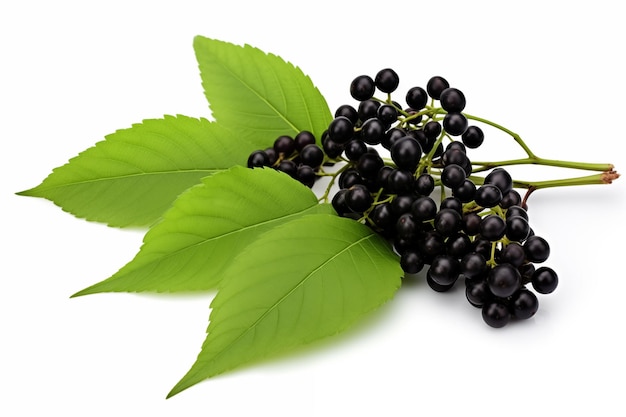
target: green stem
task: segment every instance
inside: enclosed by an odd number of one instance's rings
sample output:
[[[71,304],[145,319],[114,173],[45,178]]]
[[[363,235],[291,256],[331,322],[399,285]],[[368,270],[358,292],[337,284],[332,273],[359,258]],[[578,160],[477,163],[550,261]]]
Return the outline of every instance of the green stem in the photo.
[[[614,165],[606,163],[592,163],[558,160],[541,158],[534,155],[531,157],[523,158],[499,161],[491,161],[487,162],[479,161],[472,161],[473,165],[480,167],[474,170],[474,172],[484,171],[496,167],[503,166],[531,164],[567,168],[585,170],[605,172],[614,170]]]
[[[464,112],[464,114],[468,119],[477,121],[488,125],[496,128],[510,135],[524,150],[529,158],[537,158],[536,156],[526,144],[518,134],[505,127],[501,125],[486,119],[476,116],[470,115]]]
[[[587,176],[551,180],[537,181],[529,181],[513,180],[513,188],[522,188],[535,190],[539,189],[556,187],[586,185],[605,184],[609,184],[614,180],[618,178],[619,174],[613,171],[609,171]],[[472,175],[469,177],[475,184],[479,185],[484,183],[484,178],[482,177]]]

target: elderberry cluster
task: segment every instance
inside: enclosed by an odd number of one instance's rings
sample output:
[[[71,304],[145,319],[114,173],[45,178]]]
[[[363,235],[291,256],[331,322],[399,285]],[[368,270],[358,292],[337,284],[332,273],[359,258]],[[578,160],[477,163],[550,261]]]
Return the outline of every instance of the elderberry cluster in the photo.
[[[493,168],[485,177],[473,175],[475,168],[467,154],[468,149],[478,148],[485,141],[481,127],[472,124],[463,112],[466,102],[463,92],[451,86],[445,78],[434,75],[424,88],[415,85],[406,92],[403,105],[390,97],[399,87],[399,77],[394,70],[387,68],[378,72],[374,78],[364,75],[356,77],[350,85],[350,93],[359,105],[344,104],[337,108],[332,121],[322,136],[320,149],[311,132],[301,132],[295,138],[280,136],[271,148],[255,151],[249,156],[248,167],[271,167],[287,173],[309,187],[313,186],[323,163],[346,162],[335,174],[339,188],[332,198],[332,205],[338,214],[365,223],[388,240],[400,257],[400,265],[408,277],[425,270],[426,282],[436,292],[448,291],[460,280],[465,281],[465,295],[470,304],[481,309],[484,322],[493,327],[502,327],[513,319],[528,319],[539,309],[536,293],[547,294],[555,290],[559,280],[555,271],[545,266],[535,267],[548,259],[550,248],[546,240],[535,234],[529,223],[526,207],[508,172],[500,167]],[[374,97],[377,91],[385,94],[384,98]]]
[[[273,146],[262,150],[257,150],[251,153],[248,158],[247,165],[250,168],[261,167],[271,167],[275,169],[286,173],[303,184],[312,188],[318,178],[316,173],[324,161],[325,157],[324,152],[316,143],[315,135],[308,131],[301,131],[294,137],[286,135],[282,135],[275,139]]]

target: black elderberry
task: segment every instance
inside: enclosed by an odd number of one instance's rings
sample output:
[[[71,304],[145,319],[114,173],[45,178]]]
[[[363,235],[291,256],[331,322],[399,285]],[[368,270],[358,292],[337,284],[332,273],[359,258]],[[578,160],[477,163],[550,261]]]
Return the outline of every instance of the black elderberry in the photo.
[[[362,140],[358,139],[351,139],[344,147],[344,151],[346,158],[351,161],[355,162],[363,155],[368,152],[367,145]]]
[[[328,157],[332,159],[336,158],[340,156],[344,149],[343,145],[336,142],[328,137],[323,140],[323,149],[325,153]]]
[[[428,101],[428,92],[421,87],[414,87],[409,89],[407,93],[405,98],[407,105],[414,109],[419,111],[425,107]]]
[[[490,184],[483,184],[476,190],[475,197],[475,201],[478,205],[483,207],[488,208],[494,207],[498,205],[502,199],[502,194],[499,188],[494,185]]]
[[[381,107],[381,103],[377,101],[371,99],[363,101],[359,104],[357,112],[358,112],[359,119],[363,122],[369,119],[376,117],[378,112],[379,107]]]
[[[444,116],[443,123],[443,129],[449,134],[453,136],[459,136],[463,134],[466,130],[468,126],[468,121],[466,117],[461,113],[448,113]]]
[[[502,198],[502,199],[499,205],[500,205],[501,208],[506,209],[512,206],[516,205],[520,205],[522,201],[522,199],[520,195],[516,190],[512,189]]]
[[[278,154],[283,156],[288,157],[295,151],[295,143],[294,139],[290,136],[286,135],[280,135],[274,142],[273,147]]]
[[[410,213],[403,213],[398,219],[395,226],[396,236],[401,239],[412,240],[415,238],[420,228],[419,224],[413,217]]]
[[[357,162],[356,167],[357,171],[361,174],[361,176],[367,179],[372,179],[376,178],[379,170],[384,166],[384,162],[381,157],[377,154],[367,152],[361,156]]]
[[[381,144],[385,149],[389,150],[396,140],[397,140],[408,135],[404,130],[400,128],[395,127],[388,130],[385,134],[381,142]]]
[[[510,243],[503,247],[500,252],[498,258],[498,263],[507,263],[512,265],[517,268],[521,266],[525,261],[525,252],[522,246],[518,243],[514,242],[510,242]]]
[[[472,125],[468,127],[461,137],[462,141],[468,148],[473,149],[477,148],[483,143],[484,139],[484,133],[480,127]]]
[[[532,285],[534,289],[538,292],[542,294],[548,294],[553,292],[557,288],[558,284],[558,277],[555,271],[548,267],[541,267],[536,269],[532,275]]]
[[[461,271],[467,278],[472,278],[479,277],[487,271],[487,266],[485,257],[479,253],[475,252],[471,252],[464,255],[460,263]]]
[[[422,256],[418,250],[410,248],[402,252],[400,260],[400,265],[405,273],[410,274],[415,274],[419,272],[423,269],[424,265],[424,260]]]
[[[398,217],[403,214],[411,211],[412,205],[416,199],[410,195],[399,195],[394,198],[391,203],[393,213]]]
[[[483,238],[493,242],[500,240],[505,235],[506,229],[506,224],[504,220],[500,216],[493,214],[485,216],[480,223],[480,234]]]
[[[472,249],[471,239],[466,234],[461,232],[457,232],[447,238],[446,243],[447,254],[457,258],[461,258]]]
[[[476,187],[474,183],[469,179],[465,179],[462,184],[453,190],[453,196],[459,199],[461,202],[466,203],[470,202],[474,200],[476,191]]]
[[[481,217],[477,213],[471,212],[463,215],[463,231],[470,236],[474,236],[480,233],[480,227]]]
[[[510,296],[518,290],[521,284],[521,276],[516,267],[506,263],[505,263],[494,266],[489,273],[487,280],[491,293],[498,297],[505,298]]]
[[[512,188],[512,179],[510,175],[507,171],[502,168],[494,168],[485,178],[484,183],[494,185],[500,189],[502,196],[506,196]]]
[[[428,81],[426,90],[428,95],[434,99],[439,100],[442,92],[447,88],[450,87],[448,81],[444,78],[440,76],[434,76]]]
[[[339,216],[343,216],[351,211],[346,202],[346,196],[348,189],[341,189],[336,192],[331,201],[332,206]]]
[[[459,277],[460,269],[459,261],[454,257],[447,255],[440,255],[435,257],[431,263],[429,271],[431,278],[438,284],[446,286],[454,284]]]
[[[358,119],[358,113],[356,109],[352,106],[348,104],[346,104],[339,106],[336,110],[334,116],[335,118],[341,116],[348,118],[352,123],[353,125],[357,123]]]
[[[366,75],[360,75],[353,80],[350,86],[350,93],[353,98],[359,101],[363,101],[372,98],[375,92],[375,85],[374,81],[370,76]]]
[[[434,178],[429,174],[425,173],[420,175],[416,178],[415,185],[415,190],[419,195],[427,196],[431,194],[434,190],[435,185]]]
[[[294,138],[295,148],[298,152],[302,150],[306,145],[315,144],[316,142],[315,136],[309,131],[304,130],[298,133]]]
[[[435,281],[432,277],[430,273],[430,268],[427,273],[426,278],[427,283],[431,289],[437,292],[445,292],[449,290],[453,287],[455,283],[447,284],[448,285],[441,284]]]
[[[376,145],[382,142],[385,132],[385,127],[382,121],[377,118],[370,118],[364,122],[361,128],[361,132],[360,137],[365,143],[372,145]]]
[[[346,204],[351,211],[357,213],[361,213],[368,209],[373,203],[373,198],[369,190],[363,185],[357,184],[348,189],[345,196]]]
[[[392,169],[387,177],[386,188],[390,193],[397,194],[404,194],[412,192],[414,187],[415,178],[412,172],[404,170],[396,169]]]
[[[273,147],[268,147],[270,148],[266,148],[264,151],[267,155],[269,159],[269,161],[268,166],[272,166],[276,163],[278,159],[278,155]]]
[[[346,188],[350,188],[354,185],[359,184],[364,185],[364,180],[355,168],[349,168],[340,174],[338,179],[338,183],[339,187],[343,189]]]
[[[308,144],[299,152],[300,162],[313,168],[316,168],[322,165],[324,158],[324,153],[322,149],[318,145],[314,144]]]
[[[278,165],[276,168],[277,170],[285,173],[289,175],[294,178],[298,177],[297,176],[297,167],[296,163],[291,160],[282,160]]]
[[[390,203],[380,203],[375,206],[372,210],[369,215],[369,219],[380,229],[385,229],[392,225],[395,221],[395,217],[392,212]]]
[[[505,216],[507,219],[514,216],[518,216],[522,217],[528,221],[529,219],[528,213],[525,209],[518,205],[508,207]]]
[[[464,169],[460,166],[455,164],[451,164],[445,166],[441,174],[441,180],[444,185],[449,188],[454,189],[462,185],[466,178]]]
[[[314,170],[311,166],[307,165],[298,166],[295,178],[300,182],[310,188],[314,185],[316,178],[317,178]],[[317,145],[312,145],[315,146]]]
[[[449,208],[445,208],[439,210],[435,217],[434,226],[437,231],[443,236],[447,237],[462,229],[462,219],[461,214],[455,210]]]
[[[464,94],[459,90],[451,87],[447,88],[441,92],[439,100],[442,108],[448,112],[451,113],[461,112],[465,107],[466,101]]]
[[[445,253],[445,239],[438,231],[432,230],[425,233],[422,238],[418,240],[417,244],[419,249],[421,253],[433,259],[437,255]]]
[[[354,125],[347,117],[343,116],[337,116],[330,124],[328,130],[328,137],[335,142],[339,144],[344,144],[352,138],[354,134]]]
[[[437,214],[437,205],[431,197],[427,196],[421,196],[414,200],[411,206],[411,212],[415,218],[421,221],[431,220],[434,219]]]
[[[482,316],[484,321],[490,326],[496,328],[502,328],[510,322],[511,316],[508,308],[503,302],[499,301],[489,301],[483,305],[482,310]]]
[[[440,206],[440,210],[445,209],[451,209],[457,212],[461,215],[463,214],[463,205],[461,201],[457,198],[452,196],[453,197],[448,197],[441,201]]]
[[[379,71],[376,75],[374,81],[377,88],[381,91],[385,93],[391,93],[395,91],[398,86],[399,82],[399,76],[393,69],[387,68]]]
[[[396,122],[398,118],[398,112],[396,108],[392,105],[384,104],[379,107],[377,111],[377,118],[387,126],[389,126]]]
[[[466,298],[470,304],[477,308],[481,308],[486,302],[492,298],[492,295],[489,291],[486,281],[481,280],[481,281],[470,282],[466,287]]]
[[[520,216],[507,216],[506,221],[506,236],[509,240],[518,242],[522,242],[529,236],[530,232],[530,226],[528,222],[524,217]]]
[[[429,121],[424,125],[423,130],[424,134],[426,135],[428,139],[433,140],[437,139],[439,135],[440,135],[442,131],[442,127],[440,123],[436,121]]]
[[[404,136],[406,137],[397,140],[390,149],[391,157],[398,167],[405,170],[415,171],[422,155],[422,151],[418,142],[413,138],[409,136]]]
[[[528,261],[536,263],[541,263],[547,260],[549,256],[550,252],[550,247],[547,241],[543,238],[539,236],[534,235],[527,238],[523,245]]]
[[[513,318],[520,320],[528,319],[533,316],[538,311],[539,303],[536,295],[526,288],[522,288],[512,295],[511,300],[511,311]]]
[[[265,151],[261,150],[253,151],[248,158],[247,163],[248,168],[261,167],[270,165],[270,161],[269,157]]]

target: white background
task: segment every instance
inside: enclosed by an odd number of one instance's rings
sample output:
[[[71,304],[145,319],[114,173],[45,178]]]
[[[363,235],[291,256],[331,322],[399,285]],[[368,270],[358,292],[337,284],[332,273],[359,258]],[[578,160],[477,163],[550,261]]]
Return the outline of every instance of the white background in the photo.
[[[191,297],[118,294],[101,294],[71,300],[68,295],[109,276],[133,257],[143,239],[140,231],[115,229],[77,219],[45,200],[14,196],[15,192],[35,186],[53,169],[117,129],[168,113],[209,117],[192,48],[193,37],[198,34],[239,44],[248,43],[298,64],[316,83],[333,109],[350,100],[348,86],[354,76],[392,66],[402,78],[400,90],[425,83],[431,75],[441,75],[466,93],[467,112],[492,119],[520,133],[535,152],[544,157],[612,163],[624,171],[626,91],[623,45],[626,33],[619,1],[524,2],[514,6],[495,1],[307,2],[247,1],[107,2],[31,1],[3,2],[0,8],[0,79],[2,244],[0,270],[0,415],[131,416],[270,415],[274,416],[405,415],[564,415],[574,412],[605,416],[624,415],[623,376],[626,371],[624,332],[624,222],[626,177],[611,185],[537,191],[529,200],[533,229],[552,244],[549,262],[562,279],[556,293],[540,297],[540,310],[533,319],[498,330],[488,328],[460,290],[438,295],[421,283],[401,288],[395,299],[348,333],[289,357],[248,367],[201,383],[166,401],[164,396],[194,362],[204,337],[212,294]],[[508,138],[492,134],[473,158],[509,158]],[[527,167],[512,172],[522,180],[580,174]]]

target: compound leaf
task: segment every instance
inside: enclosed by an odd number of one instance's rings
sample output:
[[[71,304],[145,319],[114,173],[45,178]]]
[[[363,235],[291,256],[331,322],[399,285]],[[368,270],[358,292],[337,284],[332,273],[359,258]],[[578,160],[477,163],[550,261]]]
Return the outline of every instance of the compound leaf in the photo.
[[[104,292],[164,292],[199,291],[215,289],[221,278],[221,272],[237,254],[257,236],[283,222],[308,213],[332,212],[332,207],[327,204],[318,204],[317,198],[311,190],[286,174],[272,169],[250,169],[242,167],[234,167],[226,171],[203,179],[201,184],[193,187],[181,195],[164,215],[162,220],[151,228],[144,238],[144,242],[136,257],[111,277],[79,292],[73,296]]]
[[[223,280],[212,304],[208,334],[196,362],[169,394],[171,396],[203,380],[245,363],[287,350],[339,332],[369,311],[374,309],[392,297],[400,285],[402,273],[396,256],[384,239],[369,228],[353,220],[326,214],[316,214],[301,217],[269,231],[247,246],[223,274]]]
[[[57,168],[38,186],[17,194],[46,198],[78,217],[119,227],[132,226],[146,226],[155,222],[182,191],[199,182],[201,178],[246,162],[249,153],[261,145],[235,138],[229,131],[210,121],[179,115],[146,120],[127,129],[119,130],[73,158],[66,164]]]
[[[258,136],[264,137],[267,143],[272,143],[279,135],[294,135],[303,130],[311,131],[319,140],[332,118],[327,102],[308,76],[299,69],[276,55],[266,53],[249,45],[241,46],[196,35],[194,42],[194,47],[201,74],[203,87],[215,120],[243,137]]]

